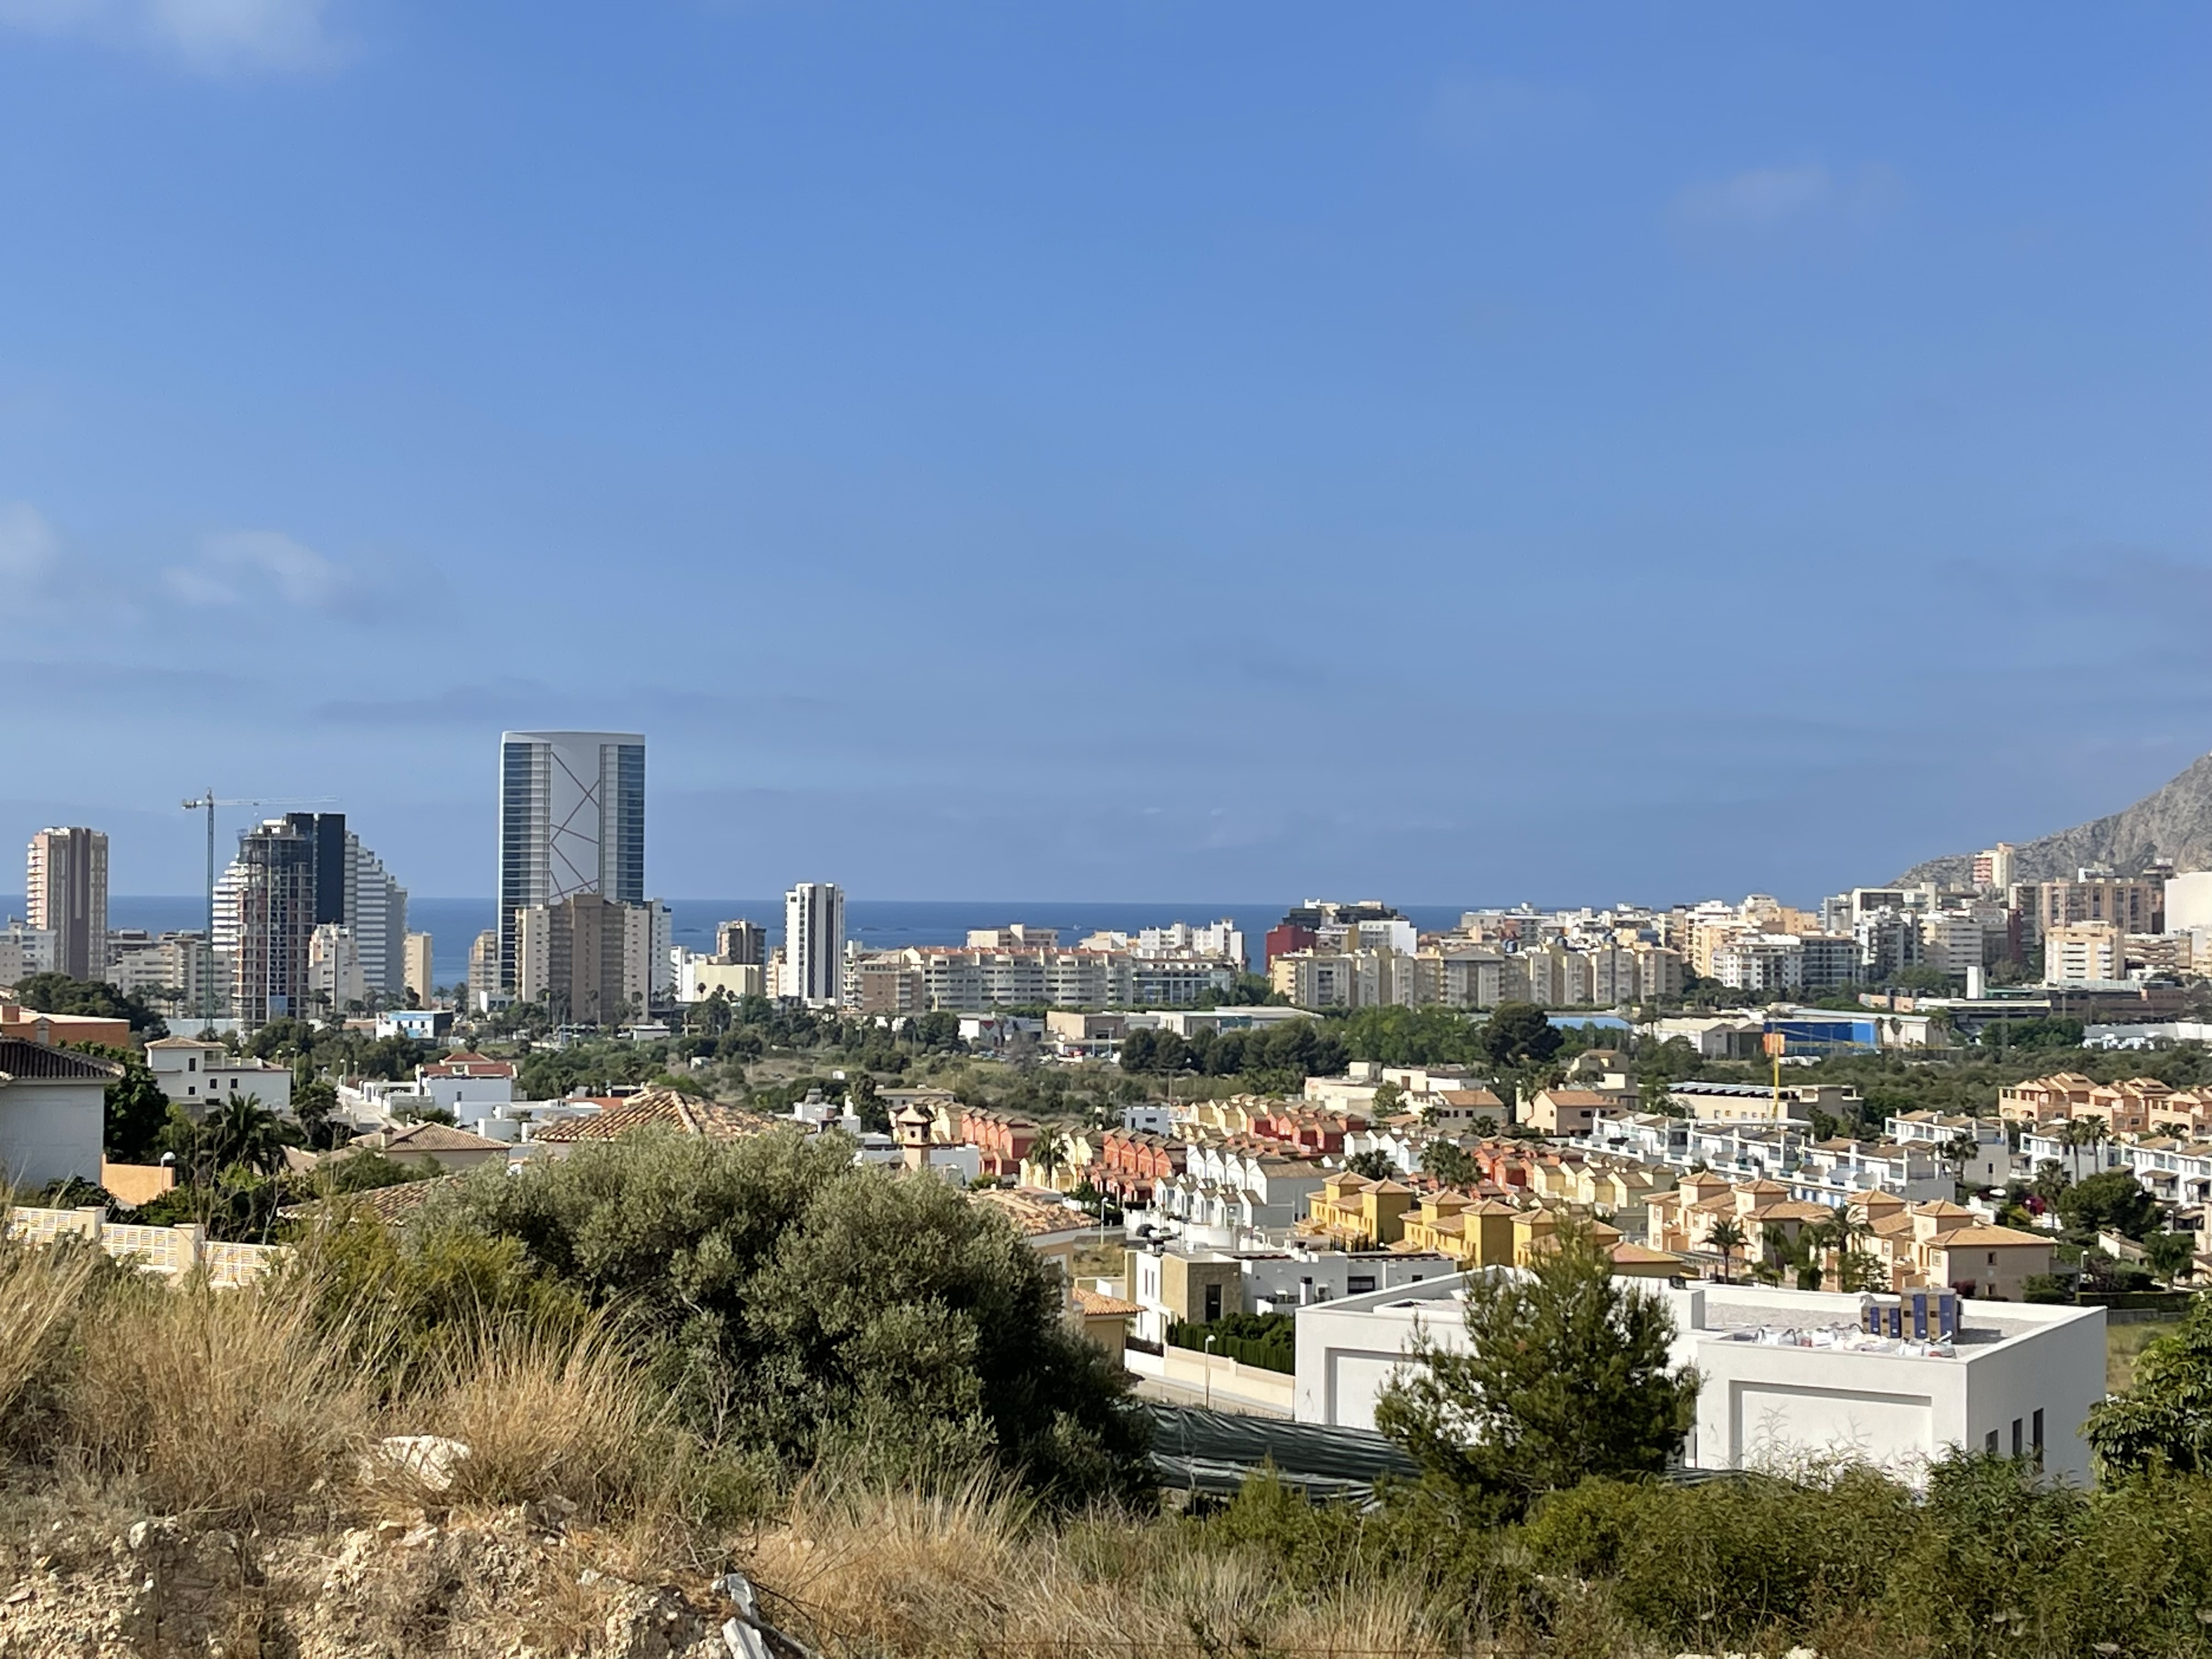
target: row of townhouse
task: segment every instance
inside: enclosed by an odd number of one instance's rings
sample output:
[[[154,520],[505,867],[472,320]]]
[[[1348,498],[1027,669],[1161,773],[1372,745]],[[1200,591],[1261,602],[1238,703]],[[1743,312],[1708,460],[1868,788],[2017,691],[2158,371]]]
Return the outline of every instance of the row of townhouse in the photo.
[[[1242,1094],[1222,1099],[1176,1103],[1173,1111],[1177,1132],[1192,1140],[1215,1136],[1246,1136],[1278,1141],[1313,1152],[1336,1154],[1345,1152],[1346,1137],[1366,1130],[1368,1120],[1358,1115],[1265,1096]]]
[[[1202,1231],[1226,1238],[1286,1231],[1303,1216],[1308,1197],[1321,1186],[1327,1172],[1317,1157],[1290,1155],[1263,1143],[1224,1141],[1191,1145],[1182,1168],[1154,1182],[1152,1207],[1161,1217],[1179,1224],[1187,1232]]]
[[[1998,1109],[2000,1119],[2029,1130],[2069,1122],[2096,1123],[2106,1136],[2169,1133],[2195,1138],[2212,1133],[2212,1090],[2177,1089],[2154,1078],[2138,1077],[2104,1085],[2076,1073],[2061,1073],[2006,1086],[2000,1090]]]
[[[1393,1290],[1447,1276],[1458,1270],[1444,1257],[1406,1250],[1351,1251],[1295,1244],[1285,1249],[1232,1249],[1176,1243],[1129,1249],[1118,1289],[1138,1308],[1131,1331],[1139,1342],[1157,1351],[1176,1324],[1210,1324],[1237,1313],[1285,1312],[1382,1290]]]
[[[1727,1179],[1778,1181],[1799,1200],[1839,1206],[1857,1193],[1880,1190],[1911,1201],[1948,1197],[1954,1185],[1952,1170],[1927,1140],[1897,1138],[1870,1141],[1839,1137],[1817,1140],[1804,1121],[1705,1121],[1650,1114],[1622,1113],[1601,1117],[1590,1129],[1567,1138],[1567,1145],[1678,1171],[1703,1167]]]
[[[2074,1181],[2110,1170],[2130,1170],[2138,1182],[2164,1204],[2184,1208],[2212,1203],[2212,1142],[2165,1135],[2126,1133],[2087,1145],[2066,1134],[2063,1124],[2047,1124],[2041,1128],[2023,1131],[2021,1152],[2031,1168],[2050,1161],[2058,1164]]]
[[[1424,1191],[1396,1180],[1374,1180],[1342,1170],[1328,1176],[1310,1200],[1301,1237],[1343,1249],[1385,1248],[1449,1258],[1457,1271],[1498,1266],[1525,1267],[1554,1243],[1559,1227],[1571,1218],[1586,1228],[1594,1240],[1611,1255],[1617,1273],[1662,1278],[1684,1271],[1684,1263],[1625,1236],[1619,1214],[1588,1194],[1605,1193],[1602,1183],[1577,1198],[1572,1187],[1548,1191],[1499,1186],[1485,1177],[1471,1190],[1440,1187]],[[1640,1232],[1643,1212],[1639,1201],[1634,1215]]]
[[[1998,1300],[2021,1300],[2028,1278],[2051,1273],[2055,1242],[2049,1237],[1989,1224],[1974,1212],[1946,1199],[1912,1203],[1889,1193],[1869,1191],[1854,1194],[1841,1213],[1850,1231],[1850,1250],[1869,1261],[1879,1283],[1893,1293],[1917,1287],[1949,1287],[1965,1295]],[[1655,1200],[1650,1207],[1654,1248],[1717,1264],[1723,1254],[1713,1237],[1723,1220],[1734,1224],[1741,1240],[1726,1252],[1736,1263],[1776,1262],[1801,1242],[1812,1246],[1826,1277],[1839,1276],[1844,1249],[1835,1207],[1796,1198],[1788,1186],[1776,1180],[1733,1183],[1713,1173],[1686,1176],[1674,1193]]]

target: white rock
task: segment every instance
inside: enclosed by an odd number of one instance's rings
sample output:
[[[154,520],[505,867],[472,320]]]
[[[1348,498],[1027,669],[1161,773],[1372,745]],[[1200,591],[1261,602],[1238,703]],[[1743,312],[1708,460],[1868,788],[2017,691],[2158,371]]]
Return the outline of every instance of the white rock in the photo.
[[[471,1454],[466,1443],[435,1435],[388,1436],[378,1442],[372,1456],[387,1467],[414,1477],[426,1490],[442,1492],[452,1485],[458,1465]]]

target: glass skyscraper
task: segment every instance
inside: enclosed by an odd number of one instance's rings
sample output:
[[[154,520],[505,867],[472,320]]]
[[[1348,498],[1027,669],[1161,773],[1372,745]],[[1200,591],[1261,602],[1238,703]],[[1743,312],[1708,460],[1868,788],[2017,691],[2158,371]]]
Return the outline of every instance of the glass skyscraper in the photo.
[[[500,989],[515,989],[517,912],[526,907],[552,904],[578,893],[594,893],[611,903],[644,903],[645,740],[641,734],[583,732],[508,732],[501,738],[498,916]]]

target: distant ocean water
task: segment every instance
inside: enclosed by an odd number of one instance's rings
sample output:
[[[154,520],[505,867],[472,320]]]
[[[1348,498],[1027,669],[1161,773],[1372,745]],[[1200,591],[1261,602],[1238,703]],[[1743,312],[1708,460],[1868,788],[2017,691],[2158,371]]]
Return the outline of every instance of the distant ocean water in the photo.
[[[1059,929],[1064,944],[1096,931],[1135,931],[1182,921],[1197,926],[1231,918],[1245,934],[1248,954],[1257,962],[1265,933],[1297,899],[1273,902],[1129,902],[884,900],[848,896],[847,934],[872,950],[963,942],[969,929],[1020,924]],[[470,949],[477,933],[495,924],[494,899],[421,896],[410,898],[409,926],[432,933],[435,981],[448,984],[466,976]],[[722,921],[746,918],[762,924],[772,945],[782,942],[781,896],[762,898],[671,899],[676,943],[694,951],[712,951],[715,927]],[[111,896],[110,927],[159,932],[204,927],[206,903],[203,896]],[[1401,905],[1401,910],[1424,931],[1449,927],[1469,905]],[[22,915],[23,899],[0,895],[0,915]]]

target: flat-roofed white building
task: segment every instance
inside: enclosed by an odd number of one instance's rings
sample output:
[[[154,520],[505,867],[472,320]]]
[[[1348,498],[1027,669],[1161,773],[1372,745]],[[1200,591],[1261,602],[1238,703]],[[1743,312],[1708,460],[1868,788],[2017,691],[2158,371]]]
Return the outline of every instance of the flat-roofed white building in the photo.
[[[170,1036],[146,1044],[145,1061],[167,1099],[202,1115],[234,1094],[253,1097],[267,1109],[282,1115],[290,1110],[293,1074],[289,1067],[255,1058],[234,1054],[221,1042]]]
[[[2091,1481],[2089,1454],[2079,1430],[2105,1389],[2105,1315],[2101,1309],[1962,1300],[1954,1335],[1940,1340],[1867,1334],[1861,1296],[1739,1285],[1673,1286],[1650,1281],[1635,1288],[1665,1299],[1676,1322],[1673,1364],[1696,1366],[1704,1378],[1684,1461],[1695,1468],[1786,1468],[1808,1458],[1855,1456],[1910,1479],[1951,1448],[2040,1456],[2046,1472],[2081,1486]],[[1467,1274],[1297,1309],[1296,1420],[1371,1429],[1376,1401],[1388,1380],[1407,1364],[1417,1330],[1449,1352],[1466,1347],[1462,1297]]]

